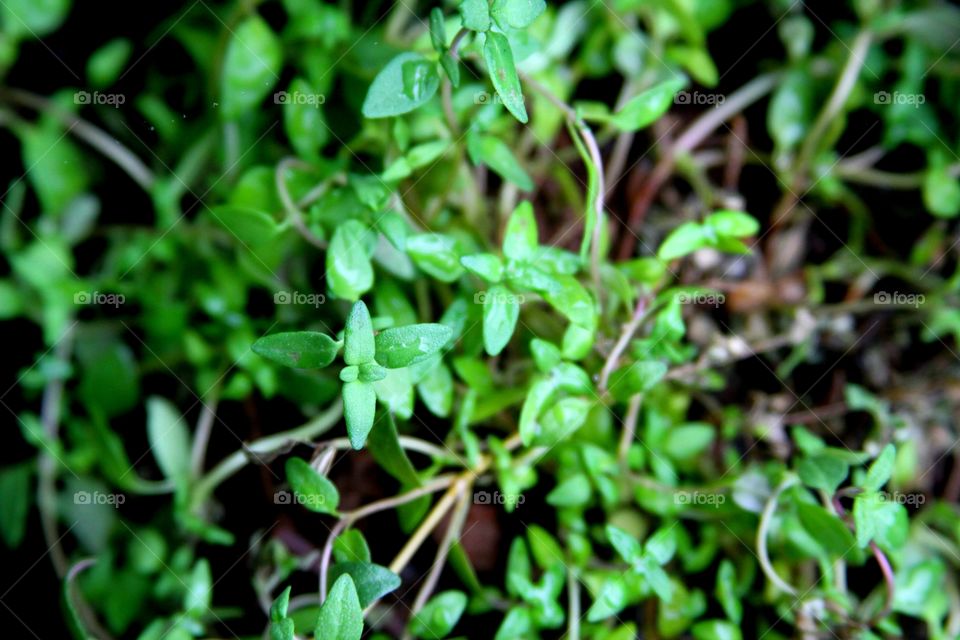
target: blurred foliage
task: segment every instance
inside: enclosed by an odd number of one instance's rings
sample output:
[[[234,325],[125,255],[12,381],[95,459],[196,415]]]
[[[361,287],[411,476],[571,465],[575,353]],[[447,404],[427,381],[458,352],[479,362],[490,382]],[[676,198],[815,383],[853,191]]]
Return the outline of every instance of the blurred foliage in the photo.
[[[17,371],[3,401],[19,424],[7,432],[13,457],[0,471],[0,534],[8,548],[50,557],[61,581],[64,624],[79,638],[304,637],[344,640],[362,637],[629,638],[960,638],[960,460],[956,447],[960,419],[960,234],[960,10],[937,1],[856,0],[822,8],[784,0],[463,1],[438,5],[291,1],[182,4],[141,40],[119,25],[86,59],[59,59],[78,81],[42,96],[29,86],[31,59],[50,37],[81,35],[70,0],[4,0],[0,9],[0,123],[21,166],[2,193],[0,307]],[[184,56],[174,73],[154,48]]]

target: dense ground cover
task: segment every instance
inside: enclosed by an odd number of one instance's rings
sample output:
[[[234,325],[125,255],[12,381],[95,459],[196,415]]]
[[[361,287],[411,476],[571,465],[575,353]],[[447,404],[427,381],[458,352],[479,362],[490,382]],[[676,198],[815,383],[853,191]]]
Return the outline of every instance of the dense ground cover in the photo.
[[[0,135],[8,151],[0,214],[0,307],[9,373],[0,401],[9,413],[0,475],[0,533],[6,549],[0,599],[9,637],[159,638],[584,638],[960,638],[960,259],[960,11],[948,3],[859,0],[847,3],[726,0],[624,0],[323,3],[315,0],[149,3],[3,0],[0,4]]]

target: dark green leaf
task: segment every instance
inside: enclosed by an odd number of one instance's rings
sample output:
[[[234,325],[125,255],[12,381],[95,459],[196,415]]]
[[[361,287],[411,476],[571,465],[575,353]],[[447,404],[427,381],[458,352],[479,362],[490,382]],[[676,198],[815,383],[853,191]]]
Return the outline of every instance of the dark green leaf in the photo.
[[[386,329],[378,333],[375,338],[376,352],[376,360],[384,366],[391,369],[401,368],[413,365],[425,360],[442,349],[453,333],[448,326],[434,323],[426,323]]]
[[[272,361],[287,367],[306,369],[323,368],[329,365],[335,359],[340,347],[339,343],[323,333],[303,331],[304,332],[290,332],[274,334],[258,339],[251,348],[257,354]]]
[[[373,563],[357,562],[347,562],[334,564],[330,571],[329,581],[335,583],[341,575],[348,575],[353,579],[361,607],[365,608],[383,596],[397,589],[401,583],[401,578],[385,567]]]
[[[491,80],[505,107],[522,123],[526,123],[528,119],[518,75],[515,66],[512,50],[509,42],[503,34],[491,31],[487,33],[483,53]]]
[[[299,458],[289,458],[285,466],[286,476],[296,496],[297,502],[313,512],[335,514],[339,503],[339,494],[335,485],[328,479],[317,472],[305,461]]]

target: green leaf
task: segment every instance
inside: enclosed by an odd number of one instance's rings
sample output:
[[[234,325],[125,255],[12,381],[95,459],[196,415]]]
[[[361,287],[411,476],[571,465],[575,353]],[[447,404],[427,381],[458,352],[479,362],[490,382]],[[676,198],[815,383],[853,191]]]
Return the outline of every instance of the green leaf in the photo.
[[[742,640],[742,634],[738,625],[724,620],[707,620],[696,623],[691,630],[694,640]]]
[[[404,485],[409,488],[420,486],[421,482],[416,470],[399,441],[399,435],[392,415],[388,413],[378,420],[370,433],[367,443],[368,449],[376,462],[388,473]]]
[[[301,331],[272,334],[258,339],[250,348],[257,354],[272,361],[287,367],[306,369],[323,368],[331,364],[336,357],[341,344],[325,334],[318,332]]]
[[[906,541],[909,530],[909,521],[906,508],[876,491],[869,491],[859,495],[854,499],[853,512],[857,544],[861,547],[866,547],[872,539],[886,551],[897,551],[902,548]]]
[[[368,118],[381,118],[397,116],[413,111],[431,99],[439,86],[440,78],[434,63],[418,53],[406,52],[395,56],[376,77],[370,86],[362,107],[362,114]]]
[[[484,346],[487,353],[492,356],[498,355],[509,342],[513,334],[519,316],[520,298],[501,285],[494,285],[486,293],[483,299],[483,332]]]
[[[444,363],[437,363],[420,381],[417,385],[417,391],[430,412],[439,417],[448,417],[452,408],[454,392],[454,380],[449,368]]]
[[[358,590],[351,575],[343,572],[336,580],[321,607],[315,629],[315,637],[327,640],[360,640],[363,632],[363,613],[358,594]]]
[[[429,29],[431,42],[435,50],[439,53],[443,53],[446,49],[446,32],[443,11],[438,7],[434,7],[431,11],[429,17]]]
[[[401,578],[385,567],[376,564],[363,562],[348,562],[334,564],[330,571],[329,581],[335,583],[341,575],[348,575],[353,579],[361,607],[365,608],[383,596],[397,589],[401,583]]]
[[[270,634],[270,640],[295,640],[295,624],[293,620],[289,618],[285,618],[277,621],[271,621],[269,630]],[[173,639],[177,638],[174,633],[168,633],[166,638]]]
[[[375,341],[371,318],[366,304],[362,301],[357,301],[352,307],[346,323],[344,339],[344,362],[349,365],[359,365],[374,361],[376,353]]]
[[[426,605],[411,618],[409,625],[409,631],[414,637],[436,640],[446,637],[456,625],[466,608],[468,600],[466,594],[460,591],[450,590],[438,594],[429,600]]]
[[[831,557],[841,557],[857,544],[855,539],[845,524],[836,516],[830,513],[820,506],[800,501],[796,506],[800,521],[804,528]]]
[[[753,236],[758,233],[760,228],[759,224],[753,217],[746,213],[738,211],[728,210],[724,210],[713,213],[705,218],[704,225],[713,229],[719,235],[733,237],[742,237]]]
[[[289,141],[300,156],[315,161],[320,158],[320,150],[330,139],[331,135],[321,108],[325,98],[305,78],[297,77],[291,81],[286,93],[278,94],[283,106],[284,130]]]
[[[284,590],[274,601],[270,609],[270,620],[273,622],[278,622],[287,617],[291,587],[287,586]]]
[[[849,470],[848,463],[834,456],[822,454],[803,458],[798,465],[797,470],[802,481],[809,487],[833,493],[846,478]]]
[[[227,120],[235,120],[256,107],[270,91],[279,78],[283,62],[283,46],[266,21],[255,15],[248,18],[232,31],[232,37],[228,45],[224,59],[221,93],[223,118]]]
[[[190,440],[187,424],[174,405],[164,398],[154,396],[147,399],[147,431],[151,450],[164,476],[179,483],[187,480],[190,475]]]
[[[460,85],[460,78],[459,61],[452,56],[448,51],[440,57],[440,64],[450,80],[453,87],[458,89]]]
[[[484,164],[506,180],[516,185],[524,191],[532,191],[534,187],[533,181],[514,155],[510,147],[498,138],[490,135],[475,133],[471,131],[467,137],[467,148],[471,161],[476,165]]]
[[[460,259],[461,264],[469,271],[489,282],[494,283],[500,282],[503,276],[504,268],[502,261],[498,256],[490,253],[480,253],[465,256]]]
[[[45,122],[39,126],[24,126],[19,128],[23,166],[29,169],[26,175],[34,189],[44,212],[55,215],[63,212],[73,199],[88,189],[90,182],[87,160],[73,141],[57,123]]]
[[[536,439],[537,443],[544,446],[552,446],[567,438],[584,424],[593,405],[592,401],[585,398],[570,397],[561,399],[544,413],[540,421],[541,429]]]
[[[14,39],[31,38],[40,38],[51,33],[56,30],[67,16],[71,6],[70,0],[5,0],[0,6],[4,35]]]
[[[373,383],[374,390],[379,401],[391,412],[404,419],[408,419],[413,415],[414,401],[414,388],[411,380],[410,369],[405,368],[387,370],[387,376],[382,380]]]
[[[339,535],[334,542],[333,553],[336,562],[370,562],[371,554],[367,543],[362,533],[356,529],[348,529]]]
[[[216,206],[208,210],[215,221],[233,234],[242,244],[252,247],[258,247],[275,238],[279,232],[279,226],[270,214],[250,207],[229,204]]]
[[[725,557],[720,563],[717,574],[715,590],[715,594],[728,618],[734,623],[740,625],[743,613],[743,606],[737,592],[737,584],[736,571],[733,562]]]
[[[371,383],[356,381],[344,383],[342,392],[344,407],[344,415],[348,434],[352,447],[357,450],[362,449],[374,422],[376,406],[376,393]]]
[[[806,70],[794,69],[786,73],[781,83],[773,93],[767,112],[767,128],[778,149],[789,150],[798,144],[806,135],[813,116],[813,92],[816,84]]]
[[[578,507],[586,505],[590,500],[592,493],[590,482],[585,474],[578,473],[570,476],[561,481],[553,490],[549,492],[546,498],[546,502],[551,505],[557,507]]]
[[[363,382],[377,382],[386,378],[388,373],[387,369],[375,363],[366,363],[358,366],[357,379]]]
[[[27,519],[33,497],[30,492],[31,464],[21,464],[0,469],[0,534],[7,546],[12,549],[18,547],[23,538],[25,532]]]
[[[643,554],[643,549],[640,543],[634,536],[620,528],[613,525],[608,524],[605,529],[608,540],[623,560],[629,564],[634,564],[640,561]]]
[[[924,203],[927,210],[937,217],[952,218],[960,214],[960,180],[950,175],[948,164],[939,166],[930,166],[924,176],[922,187],[922,194]]]
[[[896,451],[894,445],[888,443],[874,461],[868,469],[865,477],[861,486],[867,491],[876,491],[882,488],[889,480],[893,472],[896,456]]]
[[[528,262],[536,256],[538,248],[538,228],[532,205],[529,201],[522,201],[516,207],[508,220],[504,234],[503,247],[504,255],[509,259],[521,262]]]
[[[425,360],[442,349],[452,336],[452,331],[448,326],[435,323],[426,323],[386,329],[378,333],[375,338],[376,354],[377,361],[384,366],[391,369],[401,368],[413,365]]]
[[[419,268],[435,278],[444,282],[454,282],[462,275],[463,271],[455,239],[450,236],[434,233],[426,233],[407,238],[405,245],[406,251]]]
[[[710,239],[703,226],[695,222],[685,222],[680,225],[669,234],[658,249],[657,256],[662,260],[667,261],[686,256],[710,244]]]
[[[653,559],[658,565],[663,565],[670,561],[676,551],[677,546],[676,533],[672,527],[662,527],[652,534],[644,544],[644,555]]]
[[[462,17],[463,25],[465,28],[481,32],[487,31],[491,26],[488,0],[462,0],[459,5],[460,12]]]
[[[544,0],[494,0],[491,10],[491,15],[500,27],[505,30],[509,28],[523,29],[531,25],[544,11],[546,7]]]
[[[574,323],[591,331],[596,328],[597,316],[594,300],[586,289],[574,277],[565,275],[553,276],[558,288],[544,294],[545,300],[558,312]]]
[[[503,34],[491,31],[486,33],[486,41],[484,45],[483,54],[491,80],[505,107],[522,123],[526,123],[528,119],[519,78],[515,66],[512,50],[509,42]]]
[[[116,38],[97,49],[88,59],[86,65],[86,73],[90,86],[100,89],[108,86],[115,82],[121,73],[131,54],[133,47],[129,40],[122,38]]]
[[[623,575],[616,575],[608,578],[603,584],[597,596],[587,613],[587,620],[591,623],[596,623],[616,615],[626,607],[629,602],[629,592]]]
[[[610,117],[610,122],[622,131],[637,131],[650,125],[664,114],[673,103],[674,95],[687,84],[685,78],[674,78],[660,83],[642,92],[628,101],[617,113]]]
[[[364,224],[356,220],[347,220],[336,228],[326,254],[326,275],[330,291],[339,298],[355,301],[364,293],[370,290],[374,281],[374,272],[366,250],[367,242],[371,232]]]
[[[638,361],[615,370],[611,375],[608,382],[608,390],[619,400],[625,400],[638,393],[644,393],[648,391],[661,381],[666,374],[668,369],[667,365],[660,361],[649,360],[651,361]]]
[[[335,514],[339,503],[339,494],[335,485],[327,478],[321,475],[302,459],[298,458],[289,458],[285,465],[286,477],[297,498],[297,502],[309,510],[319,513]]]

